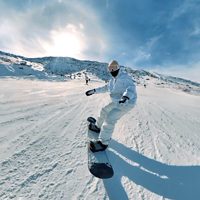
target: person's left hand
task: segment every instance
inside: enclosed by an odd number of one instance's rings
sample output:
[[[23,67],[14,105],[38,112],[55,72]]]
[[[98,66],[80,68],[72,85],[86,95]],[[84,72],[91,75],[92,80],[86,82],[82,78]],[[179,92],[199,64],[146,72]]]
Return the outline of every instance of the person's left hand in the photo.
[[[119,105],[124,106],[128,104],[128,102],[129,98],[126,96],[122,96],[122,97],[119,102]]]

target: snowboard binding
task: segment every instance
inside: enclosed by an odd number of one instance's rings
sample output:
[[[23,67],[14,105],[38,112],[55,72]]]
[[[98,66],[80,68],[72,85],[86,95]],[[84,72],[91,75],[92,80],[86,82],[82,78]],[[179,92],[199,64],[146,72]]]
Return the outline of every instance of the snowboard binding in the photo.
[[[92,117],[88,117],[87,120],[89,123],[95,124],[96,123],[96,119]]]
[[[97,133],[100,133],[100,129],[95,125],[96,121],[97,120],[92,117],[88,117],[87,119],[88,123],[88,126],[89,130],[93,131]]]

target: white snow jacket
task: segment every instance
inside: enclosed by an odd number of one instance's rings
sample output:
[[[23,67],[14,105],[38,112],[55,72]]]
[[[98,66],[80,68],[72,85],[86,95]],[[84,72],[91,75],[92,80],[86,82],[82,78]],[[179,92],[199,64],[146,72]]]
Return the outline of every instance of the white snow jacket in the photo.
[[[131,76],[127,74],[124,70],[120,69],[117,76],[112,78],[107,85],[103,86],[104,87],[95,88],[96,92],[96,94],[101,93],[110,92],[110,96],[112,100],[115,104],[119,104],[118,103],[122,96],[126,96],[129,98],[129,102],[128,103],[132,104],[136,104],[137,96],[136,87]]]

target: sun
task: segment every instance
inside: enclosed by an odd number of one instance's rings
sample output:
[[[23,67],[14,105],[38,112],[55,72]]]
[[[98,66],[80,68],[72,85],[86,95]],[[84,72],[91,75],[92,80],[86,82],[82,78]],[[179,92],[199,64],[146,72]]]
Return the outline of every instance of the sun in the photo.
[[[81,53],[83,49],[83,45],[84,47],[80,33],[71,28],[70,31],[68,26],[68,30],[59,32],[55,31],[52,31],[51,34],[53,41],[51,44],[43,44],[43,47],[46,51],[46,56],[61,56],[72,57],[76,58],[81,59]]]

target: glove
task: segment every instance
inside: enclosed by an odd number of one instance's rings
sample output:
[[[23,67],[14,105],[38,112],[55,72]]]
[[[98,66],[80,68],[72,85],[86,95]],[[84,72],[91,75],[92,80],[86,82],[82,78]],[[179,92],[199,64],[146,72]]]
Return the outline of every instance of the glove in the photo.
[[[121,100],[119,101],[119,105],[124,106],[128,104],[128,102],[129,98],[126,96],[122,96]]]
[[[90,90],[85,93],[88,97],[89,96],[95,93],[97,91],[94,89]]]

